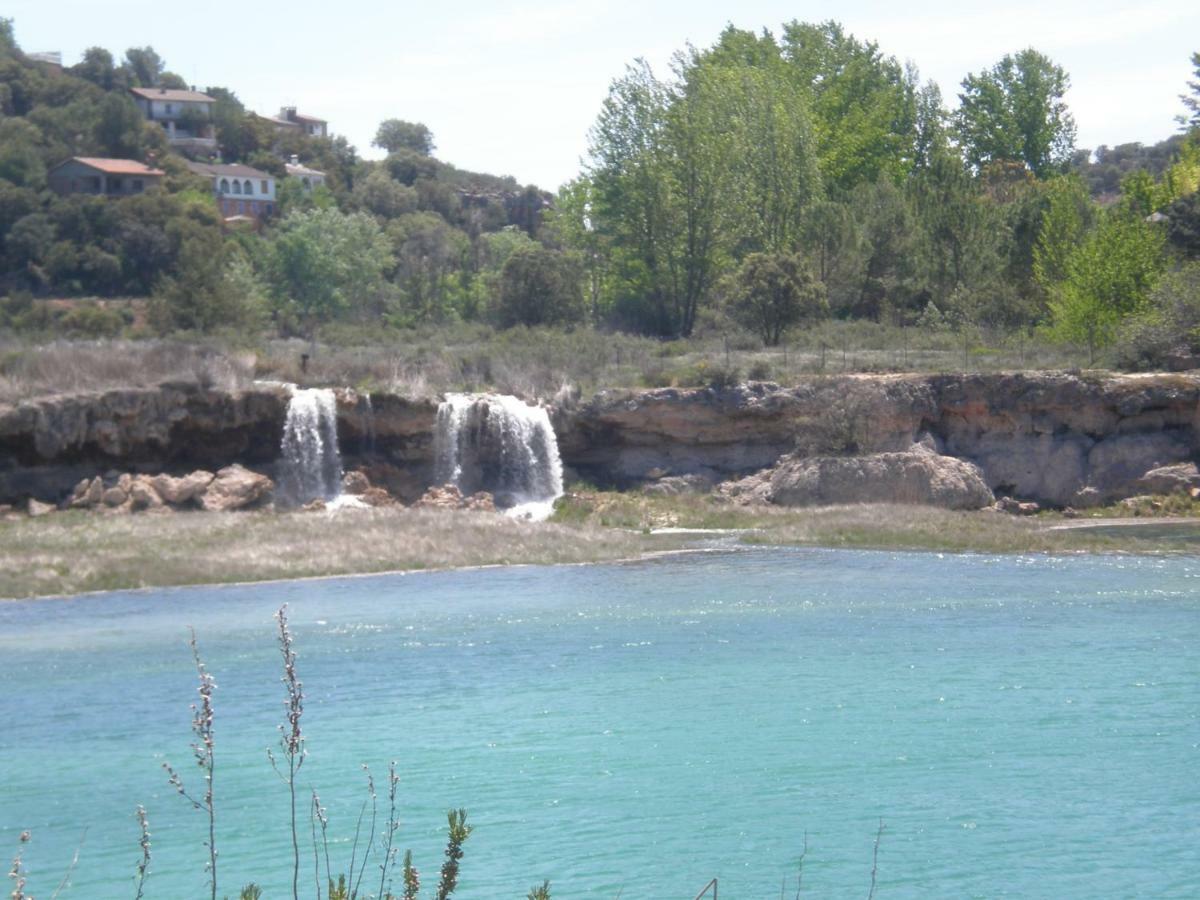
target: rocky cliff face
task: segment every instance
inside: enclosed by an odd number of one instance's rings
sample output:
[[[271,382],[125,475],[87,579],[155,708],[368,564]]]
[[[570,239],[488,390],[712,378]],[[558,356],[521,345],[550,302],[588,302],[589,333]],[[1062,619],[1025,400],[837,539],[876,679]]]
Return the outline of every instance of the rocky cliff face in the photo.
[[[1092,505],[1144,491],[1143,477],[1152,469],[1195,460],[1199,446],[1200,375],[1172,375],[1086,377],[1064,374],[1014,374],[1010,375],[856,376],[819,379],[788,389],[759,384],[728,390],[604,392],[572,414],[560,416],[559,441],[565,461],[588,479],[624,486],[695,473],[716,481],[769,465],[781,455],[798,449],[800,457],[903,452],[922,442],[938,453],[976,463],[991,490],[1055,505]]]
[[[990,490],[1055,505],[1089,505],[1147,491],[1147,472],[1194,463],[1200,449],[1200,375],[1082,377],[1065,374],[861,376],[815,379],[791,388],[757,383],[727,390],[604,391],[577,408],[553,413],[563,463],[588,480],[622,487],[675,482],[686,475],[695,484],[713,483],[764,469],[795,450],[795,459],[909,452],[917,442],[933,453],[973,463]],[[285,387],[263,386],[241,392],[219,392],[188,385],[165,385],[157,389],[50,398],[0,408],[0,504],[30,498],[60,502],[80,480],[108,471],[176,474],[237,464],[271,473],[277,459],[289,395]],[[374,482],[411,501],[432,483],[436,403],[383,394],[367,395],[338,391],[338,438],[347,468],[364,466]],[[854,480],[858,468],[822,463]],[[861,469],[887,473],[888,466]]]

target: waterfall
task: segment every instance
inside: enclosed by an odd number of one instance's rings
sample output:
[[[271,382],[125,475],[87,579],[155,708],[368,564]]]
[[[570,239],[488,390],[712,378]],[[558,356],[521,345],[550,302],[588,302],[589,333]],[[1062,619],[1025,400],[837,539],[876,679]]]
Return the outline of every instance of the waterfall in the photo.
[[[556,438],[546,410],[539,406],[531,406],[513,396],[449,394],[438,408],[434,442],[436,479],[439,484],[455,484],[465,496],[482,490],[492,492],[498,506],[514,516],[543,519],[550,515],[554,500],[562,494],[562,469]]]
[[[300,389],[293,386],[281,444],[282,460],[278,472],[277,498],[285,505],[301,505],[315,499],[332,500],[341,492],[342,469],[337,436],[337,407],[333,391],[326,389]]]

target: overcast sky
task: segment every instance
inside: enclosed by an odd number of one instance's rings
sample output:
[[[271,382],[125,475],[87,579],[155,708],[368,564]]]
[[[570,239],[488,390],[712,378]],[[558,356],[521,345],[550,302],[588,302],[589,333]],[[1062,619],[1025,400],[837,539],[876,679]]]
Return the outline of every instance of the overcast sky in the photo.
[[[379,155],[369,144],[380,120],[393,117],[423,122],[435,133],[438,157],[464,168],[506,175],[551,189],[577,174],[587,135],[610,83],[636,57],[643,56],[662,72],[672,53],[686,44],[710,45],[725,25],[777,31],[782,21],[838,19],[856,36],[877,41],[884,52],[917,64],[923,78],[935,79],[952,106],[963,75],[989,66],[1005,54],[1032,45],[1066,68],[1073,82],[1067,100],[1078,122],[1078,147],[1161,140],[1174,132],[1193,52],[1200,49],[1200,3],[1172,0],[1127,3],[1044,0],[1009,4],[933,1],[910,13],[898,4],[852,0],[834,3],[688,0],[459,0],[450,3],[365,0],[354,3],[207,0],[204,4],[166,4],[158,0],[7,0],[3,14],[14,19],[17,40],[26,52],[60,50],[69,66],[91,45],[107,47],[119,59],[127,47],[150,45],[189,83],[230,87],[250,110],[272,114],[286,104],[329,120],[332,131],[345,136],[366,156]]]

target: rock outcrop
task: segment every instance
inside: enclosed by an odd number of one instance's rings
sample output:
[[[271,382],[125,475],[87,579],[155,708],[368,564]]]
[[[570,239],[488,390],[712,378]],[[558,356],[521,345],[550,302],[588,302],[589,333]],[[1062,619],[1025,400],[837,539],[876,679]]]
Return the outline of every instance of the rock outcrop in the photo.
[[[253,472],[237,464],[220,469],[199,500],[204,510],[212,512],[223,512],[243,509],[260,504],[270,495],[274,488],[274,483],[267,476]]]
[[[945,480],[960,479],[970,503],[980,496],[974,485],[951,464],[908,456],[918,442],[934,457],[952,458],[974,466],[991,493],[1057,507],[1086,507],[1135,495],[1200,489],[1200,374],[1170,374],[1117,376],[1023,373],[987,375],[869,375],[811,378],[790,389],[762,382],[727,389],[604,391],[584,403],[568,403],[553,418],[565,468],[592,483],[664,493],[697,490],[774,466],[786,456],[796,480],[795,497],[847,480],[876,485],[897,477],[893,494],[942,497]],[[0,502],[24,508],[29,499],[90,508],[154,508],[150,487],[168,508],[201,505],[217,472],[235,465],[273,477],[289,398],[285,387],[265,385],[230,393],[181,384],[84,396],[52,397],[0,407]],[[353,471],[407,503],[415,502],[433,485],[436,402],[340,389],[336,392],[339,444],[351,491],[362,488]],[[128,483],[96,476],[115,470],[130,473]],[[885,500],[888,496],[863,489],[861,496]],[[837,462],[800,463],[807,458]]]
[[[969,462],[937,454],[920,444],[907,451],[878,453],[855,456],[787,456],[776,466],[726,487],[723,493],[742,502],[762,502],[785,506],[807,506],[864,503],[918,504],[960,510],[979,509],[993,504],[994,496],[982,478],[978,468]]]

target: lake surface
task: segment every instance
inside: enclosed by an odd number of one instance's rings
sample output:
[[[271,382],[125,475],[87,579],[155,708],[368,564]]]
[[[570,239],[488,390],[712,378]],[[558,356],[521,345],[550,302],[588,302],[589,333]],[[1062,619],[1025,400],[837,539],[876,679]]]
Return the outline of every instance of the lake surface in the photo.
[[[803,896],[867,896],[873,843],[882,818],[876,897],[1197,897],[1200,882],[1200,560],[1102,557],[1035,558],[768,549],[674,557],[628,565],[480,570],[223,588],[197,588],[0,604],[0,849],[8,862],[23,828],[33,832],[25,854],[35,896],[49,896],[80,848],[67,898],[131,897],[138,852],[135,804],[147,807],[155,851],[147,897],[205,897],[204,819],[169,787],[159,766],[169,759],[199,791],[189,749],[190,704],[196,694],[186,630],[192,624],[216,681],[218,844],[222,895],[256,879],[269,900],[290,894],[291,854],[286,791],[265,760],[284,710],[272,613],[288,602],[307,700],[303,721],[310,751],[299,778],[305,796],[313,785],[330,811],[333,869],[347,869],[368,764],[380,785],[393,758],[401,775],[399,847],[412,847],[428,896],[434,896],[448,808],[466,806],[474,823],[457,898],[517,898],[548,877],[555,897],[691,898],[715,875],[723,898],[773,898],[787,875],[791,898],[804,837]],[[302,821],[302,894],[315,896],[308,817]],[[375,893],[380,875],[373,859],[362,880]]]

